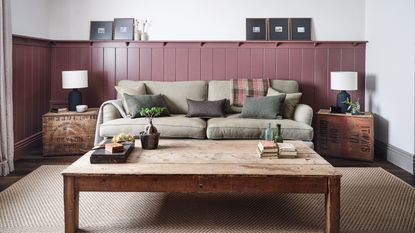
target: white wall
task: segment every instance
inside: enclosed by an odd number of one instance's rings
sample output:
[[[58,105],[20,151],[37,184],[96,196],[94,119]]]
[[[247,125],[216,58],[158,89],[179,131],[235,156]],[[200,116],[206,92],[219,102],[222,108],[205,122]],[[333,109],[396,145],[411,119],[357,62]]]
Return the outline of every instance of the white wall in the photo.
[[[366,105],[369,110],[377,114],[376,125],[376,138],[381,141],[399,148],[413,155],[415,148],[415,116],[414,112],[415,100],[415,6],[414,0],[366,0],[366,39],[370,42],[367,44],[366,57],[366,84],[367,88],[366,95]],[[408,169],[414,165],[408,165]]]
[[[12,33],[15,34],[36,37],[45,38],[49,38],[49,0],[11,0]]]
[[[150,39],[157,40],[245,40],[245,18],[250,17],[312,17],[316,40],[363,40],[365,31],[364,24],[365,3],[361,0],[237,0],[119,0],[50,0],[50,38],[55,39],[89,39],[89,21],[94,20],[111,20],[118,17],[131,17],[141,19],[150,19],[152,23],[149,33]]]

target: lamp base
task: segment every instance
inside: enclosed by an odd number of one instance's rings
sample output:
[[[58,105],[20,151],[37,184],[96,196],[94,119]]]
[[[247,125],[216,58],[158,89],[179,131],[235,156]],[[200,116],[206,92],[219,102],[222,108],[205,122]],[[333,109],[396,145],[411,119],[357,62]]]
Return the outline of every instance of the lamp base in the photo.
[[[344,91],[340,91],[337,95],[336,105],[338,108],[340,113],[346,113],[347,111],[348,106],[345,102],[348,98],[350,101],[350,94],[343,90]]]
[[[68,98],[68,110],[71,111],[76,111],[76,106],[82,104],[82,96],[81,92],[77,89],[74,89],[69,93]]]

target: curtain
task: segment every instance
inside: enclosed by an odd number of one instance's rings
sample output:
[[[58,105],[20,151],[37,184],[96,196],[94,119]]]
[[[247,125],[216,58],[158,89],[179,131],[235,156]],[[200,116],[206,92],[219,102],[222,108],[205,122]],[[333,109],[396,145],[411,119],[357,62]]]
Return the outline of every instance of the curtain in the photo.
[[[11,20],[11,13],[10,0],[0,0],[0,74],[0,175],[5,176],[14,170],[14,163],[13,165],[14,150],[13,121],[12,91],[13,87],[12,82],[12,43]]]

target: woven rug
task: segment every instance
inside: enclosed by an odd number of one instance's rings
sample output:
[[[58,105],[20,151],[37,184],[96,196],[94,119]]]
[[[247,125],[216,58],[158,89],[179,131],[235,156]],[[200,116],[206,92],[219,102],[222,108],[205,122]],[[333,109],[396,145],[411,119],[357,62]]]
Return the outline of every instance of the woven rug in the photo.
[[[324,195],[320,194],[177,194],[155,193],[80,193],[80,226],[83,232],[172,232],[176,233],[203,232],[248,232],[252,233],[273,232],[324,232]],[[415,189],[381,168],[338,168],[343,174],[341,196],[341,232],[382,233],[415,232]],[[0,232],[63,232],[63,179],[59,173],[67,166],[48,165],[41,167],[0,193]]]

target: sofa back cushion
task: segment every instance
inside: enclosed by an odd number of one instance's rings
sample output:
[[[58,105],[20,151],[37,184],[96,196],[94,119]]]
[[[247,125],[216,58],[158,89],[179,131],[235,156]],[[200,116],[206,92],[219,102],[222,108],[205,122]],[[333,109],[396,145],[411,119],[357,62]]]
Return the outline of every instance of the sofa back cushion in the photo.
[[[230,87],[230,81],[218,80],[209,81],[208,88],[208,100],[212,101],[226,98],[228,100],[230,99],[231,92]],[[276,90],[283,93],[297,93],[299,90],[298,86],[298,82],[294,80],[271,80],[271,87]],[[227,110],[227,113],[240,113],[243,109],[240,107],[231,106],[228,101],[226,110]]]
[[[175,81],[171,82],[153,81],[141,81],[121,80],[118,84],[119,86],[128,87],[133,87],[138,86],[144,83],[146,88],[146,94],[153,95],[158,94],[162,94],[168,109],[171,114],[187,114],[187,99],[197,100],[201,101],[207,99],[207,89],[206,82],[202,81]]]

